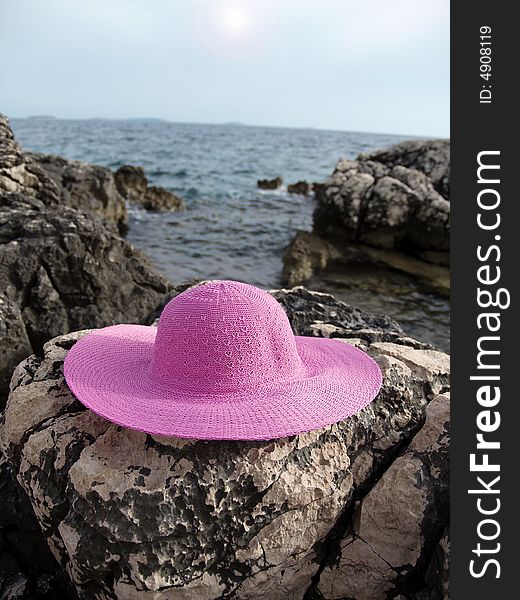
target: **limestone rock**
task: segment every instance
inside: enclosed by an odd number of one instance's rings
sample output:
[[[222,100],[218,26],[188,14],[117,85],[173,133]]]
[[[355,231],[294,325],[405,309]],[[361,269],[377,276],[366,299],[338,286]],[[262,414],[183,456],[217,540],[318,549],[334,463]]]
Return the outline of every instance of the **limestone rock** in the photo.
[[[115,222],[121,232],[126,231],[126,204],[117,190],[112,172],[106,168],[78,161],[74,161],[55,156],[23,151],[15,139],[7,118],[0,114],[0,193],[15,193],[22,194],[27,198],[36,198],[48,206],[65,206],[77,209],[88,214],[94,213]]]
[[[0,599],[43,600],[70,597],[70,584],[57,574],[57,565],[44,538],[28,497],[11,473],[11,465],[0,450]]]
[[[7,389],[10,377],[14,369],[19,362],[31,354],[33,350],[22,315],[22,310],[19,302],[14,299],[8,297],[4,292],[0,292],[0,392]],[[0,401],[0,407],[4,404]]]
[[[116,171],[114,176],[116,185],[119,192],[123,197],[132,200],[139,200],[146,192],[148,185],[148,181],[143,168],[139,166],[128,165],[124,165]]]
[[[450,147],[450,141],[446,139],[433,139],[431,140],[410,140],[394,145],[387,149],[377,151],[367,154],[362,154],[359,158],[363,160],[369,160],[383,164],[390,168],[399,165],[420,171],[427,175],[435,188],[445,199],[449,200]]]
[[[422,172],[399,165],[390,168],[370,160],[353,161],[344,159],[339,161],[331,178],[316,194],[317,204],[314,214],[314,232],[325,239],[362,242],[375,247],[388,249],[401,248],[408,250],[445,252],[449,251],[450,219],[450,204],[434,188],[428,177]]]
[[[116,230],[94,216],[89,217],[71,208],[44,205],[40,200],[15,194],[0,194],[0,279],[3,283],[0,298],[0,313],[3,318],[0,322],[0,379],[4,390],[14,366],[22,356],[41,351],[43,343],[58,334],[86,327],[97,327],[119,322],[140,322],[162,300],[169,287],[167,280],[157,273],[142,254],[117,235]]]
[[[394,341],[399,340],[406,344],[416,344],[416,347],[429,348],[429,346],[404,337],[401,327],[392,319],[384,315],[379,315],[368,313],[338,300],[333,295],[309,290],[303,287],[296,287],[290,290],[271,290],[272,295],[279,301],[288,316],[295,334],[315,337],[338,338],[352,338],[370,343],[378,341]]]
[[[283,181],[282,177],[278,176],[275,178],[270,180],[266,179],[257,180],[257,184],[258,188],[268,190],[274,190],[280,188],[282,185]]]
[[[68,160],[58,156],[27,152],[26,155],[33,163],[38,165],[55,184],[62,204],[88,213],[93,212],[113,221],[123,233],[126,229],[127,215],[125,201],[117,189],[113,174],[108,168],[75,160]]]
[[[314,214],[314,232],[325,239],[361,242],[384,249],[400,248],[422,254],[425,259],[434,258],[434,262],[446,265],[449,248],[450,220],[449,187],[447,181],[449,173],[449,140],[434,140],[418,141],[414,140],[398,144],[388,149],[368,154],[361,154],[357,160],[341,159],[328,181],[321,187],[316,188],[317,205]]]
[[[405,561],[411,579],[415,568],[419,582],[432,558],[437,525],[446,522],[448,509],[444,502],[444,413],[449,357],[402,336],[395,324],[335,303],[332,297],[299,289],[272,292],[287,310],[295,332],[344,337],[367,350],[381,366],[385,382],[377,399],[359,414],[340,424],[289,438],[263,442],[228,442],[185,440],[157,437],[115,426],[87,410],[71,394],[63,381],[62,364],[67,351],[86,331],[67,334],[45,344],[43,357],[32,356],[20,364],[13,377],[10,397],[0,429],[1,446],[14,467],[19,482],[28,495],[52,551],[73,582],[80,599],[182,599],[215,600],[224,596],[241,600],[300,599],[318,586],[323,595],[340,590],[340,580],[350,579],[350,572],[332,573],[330,566],[336,557],[355,572],[354,585],[365,562],[364,552],[382,577],[380,587],[393,586],[396,572],[364,546],[354,555],[338,540],[348,540],[356,515],[361,511],[360,536],[371,537],[380,553],[397,565]],[[404,528],[392,537],[399,508],[390,493],[408,493],[415,512],[402,514]],[[378,520],[376,528],[365,516],[381,506],[392,521]],[[408,445],[408,449],[396,459],[397,453]],[[431,491],[439,490],[440,502]]]
[[[12,192],[23,193],[28,196],[37,198],[48,204],[57,202],[59,194],[57,189],[53,182],[23,151],[15,139],[7,118],[0,112],[0,193]]]
[[[440,394],[427,405],[424,425],[404,453],[395,460],[377,483],[361,501],[356,510],[352,528],[342,540],[339,561],[333,566],[327,567],[321,575],[318,587],[324,600],[336,600],[353,597],[357,600],[385,600],[391,591],[394,597],[398,594],[408,597],[420,591],[425,585],[425,577],[435,549],[433,542],[441,538],[448,523],[449,489],[449,394]],[[418,573],[423,574],[417,584]]]
[[[364,219],[358,228],[358,239],[370,245],[385,248],[393,248],[406,238],[407,233],[412,215],[416,212],[420,201],[419,196],[413,190],[397,179],[387,176],[383,176],[373,185],[370,197],[363,207],[365,214]],[[360,218],[359,212],[356,217]]]

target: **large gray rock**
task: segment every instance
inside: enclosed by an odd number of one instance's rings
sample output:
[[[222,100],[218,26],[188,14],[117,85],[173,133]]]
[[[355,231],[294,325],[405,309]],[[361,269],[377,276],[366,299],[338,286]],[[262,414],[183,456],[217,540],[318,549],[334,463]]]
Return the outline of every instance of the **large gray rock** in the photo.
[[[123,233],[127,226],[127,213],[125,201],[118,191],[112,171],[104,167],[87,163],[82,161],[70,160],[57,156],[31,152],[25,154],[33,163],[38,165],[55,184],[58,190],[61,203],[66,206],[77,209],[83,212],[98,214],[114,222]]]
[[[389,148],[360,155],[359,159],[370,160],[383,164],[391,168],[399,165],[420,171],[427,175],[435,188],[445,199],[449,200],[450,149],[450,139],[431,139],[429,140],[410,140],[399,143]]]
[[[317,193],[317,203],[314,215],[314,234],[334,240],[354,241],[385,249],[403,248],[448,253],[450,245],[450,204],[434,188],[430,180],[423,172],[400,165],[389,167],[383,164],[359,158],[355,161],[344,159],[339,161],[332,176]]]
[[[62,365],[66,352],[86,331],[58,337],[45,345],[43,357],[29,357],[16,369],[0,433],[1,444],[30,500],[53,554],[68,573],[80,598],[210,600],[226,597],[244,600],[299,599],[322,591],[321,575],[326,582],[328,565],[343,558],[343,542],[355,526],[358,505],[366,497],[367,509],[386,498],[389,504],[380,509],[390,513],[396,503],[387,493],[398,481],[397,491],[411,492],[415,512],[401,511],[402,531],[397,527],[392,536],[382,520],[372,532],[381,553],[404,560],[408,546],[420,549],[421,560],[410,560],[410,577],[423,581],[435,550],[434,536],[439,525],[447,521],[447,506],[431,497],[433,471],[438,481],[444,481],[447,466],[436,458],[440,451],[435,441],[439,419],[429,416],[443,411],[448,380],[449,356],[403,337],[395,323],[350,308],[326,295],[299,289],[273,292],[285,308],[296,333],[345,338],[368,351],[381,366],[385,383],[376,401],[350,420],[317,431],[268,442],[228,442],[185,440],[158,437],[117,427],[87,410],[72,396],[63,380]],[[389,583],[407,599],[409,586],[393,579]],[[392,474],[396,460],[406,462],[397,479]],[[428,479],[423,489],[414,466]],[[395,457],[411,442],[410,449],[400,459]]]
[[[16,141],[6,116],[0,113],[0,193],[22,193],[30,197],[35,197],[48,204],[57,203],[59,194],[54,182],[23,152],[20,146]]]
[[[4,408],[8,383],[15,366],[24,358],[35,352],[41,352],[43,342],[60,333],[87,326],[97,326],[127,319],[130,313],[136,321],[145,319],[148,313],[162,298],[169,284],[151,268],[143,256],[118,237],[113,225],[98,218],[92,211],[121,222],[121,213],[112,213],[111,204],[96,196],[96,167],[86,166],[85,179],[74,180],[77,172],[68,161],[53,160],[52,165],[57,171],[53,181],[34,156],[23,152],[15,140],[7,119],[0,114],[0,409]],[[11,462],[0,451],[0,598],[49,599],[68,598],[67,589],[56,575],[56,564],[44,539],[28,498],[11,474]],[[103,171],[98,184],[108,193],[110,189],[110,177]],[[75,174],[70,180],[59,175],[62,165],[65,172]],[[68,208],[63,204],[74,204],[86,214]]]
[[[170,286],[166,279],[154,270],[143,255],[120,237],[114,228],[94,216],[88,216],[68,207],[47,206],[39,200],[16,194],[0,194],[0,279],[2,286],[0,293],[0,391],[6,387],[14,366],[22,357],[41,350],[44,342],[62,333],[86,327],[97,327],[120,322],[140,322],[161,301]]]

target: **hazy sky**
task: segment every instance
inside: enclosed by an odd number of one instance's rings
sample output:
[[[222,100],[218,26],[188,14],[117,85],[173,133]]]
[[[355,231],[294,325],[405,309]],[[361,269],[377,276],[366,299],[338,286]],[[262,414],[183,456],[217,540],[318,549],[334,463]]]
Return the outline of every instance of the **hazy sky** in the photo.
[[[405,134],[445,136],[449,135],[449,0],[0,0],[0,111],[12,117],[48,114],[63,117],[158,117],[174,121],[217,122],[239,121],[250,124],[304,127]]]

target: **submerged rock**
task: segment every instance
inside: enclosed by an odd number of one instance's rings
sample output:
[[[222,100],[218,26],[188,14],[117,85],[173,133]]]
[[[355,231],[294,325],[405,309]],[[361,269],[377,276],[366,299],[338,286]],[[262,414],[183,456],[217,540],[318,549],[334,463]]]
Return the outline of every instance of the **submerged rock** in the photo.
[[[122,232],[126,231],[127,223],[126,203],[117,188],[113,173],[107,168],[81,161],[64,159],[58,156],[30,152],[25,154],[46,173],[56,184],[61,203],[66,206],[77,209],[83,212],[98,214],[114,222]]]
[[[269,180],[267,179],[257,180],[257,187],[261,189],[270,190],[274,190],[280,188],[282,185],[283,181],[282,177],[278,176],[276,178]]]
[[[412,599],[412,593],[428,586],[427,579],[440,531],[446,527],[449,509],[444,500],[447,473],[441,424],[447,403],[449,356],[405,337],[393,321],[365,314],[327,296],[301,289],[273,291],[286,310],[296,333],[342,338],[369,351],[383,371],[384,385],[377,399],[357,415],[341,423],[317,431],[267,442],[221,442],[163,438],[117,427],[85,409],[72,395],[63,380],[62,365],[67,351],[86,331],[60,336],[45,345],[43,357],[32,356],[19,365],[13,377],[10,398],[0,430],[1,446],[15,469],[19,483],[28,494],[52,552],[68,574],[80,598],[217,599],[227,595],[241,600],[302,599],[307,592],[337,599],[352,574],[351,593],[368,563],[374,571],[370,586]],[[358,530],[378,544],[377,550],[392,566],[369,553],[348,551],[351,532]],[[367,586],[347,596],[359,600],[367,597]],[[381,505],[373,523],[364,515]],[[404,577],[396,573],[405,559],[409,560]],[[413,511],[406,511],[403,496],[413,503]],[[337,561],[341,570],[330,570]]]

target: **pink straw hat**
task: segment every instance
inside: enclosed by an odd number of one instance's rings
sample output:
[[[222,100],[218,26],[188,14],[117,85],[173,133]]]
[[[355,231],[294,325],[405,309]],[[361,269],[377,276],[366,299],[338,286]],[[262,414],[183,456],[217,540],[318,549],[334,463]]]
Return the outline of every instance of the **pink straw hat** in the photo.
[[[163,310],[158,326],[116,325],[97,330],[80,339],[67,354],[64,365],[65,378],[74,395],[87,407],[99,415],[119,425],[159,435],[199,439],[237,439],[248,440],[280,438],[323,427],[345,419],[360,410],[375,398],[383,380],[378,365],[367,354],[344,342],[332,339],[294,336],[283,308],[270,294],[255,287],[233,281],[212,281],[190,288],[170,301]]]

